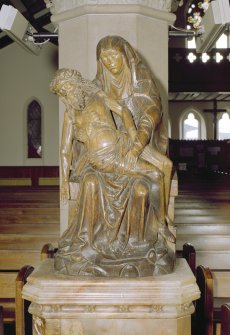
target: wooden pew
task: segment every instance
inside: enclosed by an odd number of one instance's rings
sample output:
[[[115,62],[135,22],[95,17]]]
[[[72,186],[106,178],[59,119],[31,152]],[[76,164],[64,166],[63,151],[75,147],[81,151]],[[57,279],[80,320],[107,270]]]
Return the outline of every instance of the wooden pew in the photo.
[[[4,307],[0,306],[0,334],[3,335],[4,334],[4,330],[3,317],[3,308]]]
[[[195,275],[196,271],[196,253],[195,249],[193,245],[187,242],[183,246],[182,253],[182,257],[185,258],[189,265],[194,275]]]
[[[194,320],[193,335],[213,335],[213,278],[210,269],[202,266],[198,266],[196,270],[196,275],[197,283],[201,293],[201,297],[196,302],[196,308],[194,316]]]
[[[201,292],[201,297],[196,303],[196,310],[194,319],[195,323],[194,331],[194,335],[220,335],[220,326],[222,323],[222,317],[224,318],[223,321],[224,329],[230,325],[230,319],[229,308],[225,307],[221,307],[228,301],[230,301],[230,271],[224,270],[211,270],[207,267],[202,266],[198,266],[196,272],[197,283]],[[224,335],[226,334],[230,335],[225,331]]]
[[[180,257],[184,258],[187,262],[190,268],[194,275],[195,277],[196,273],[196,251],[193,245],[187,242],[183,244],[182,249],[183,250],[177,250],[176,255],[178,258]],[[196,335],[194,330],[193,332],[193,330],[195,323],[194,318],[195,314],[193,313],[191,316],[191,320],[192,334],[195,335]],[[196,301],[194,301],[193,303],[195,307],[196,305]]]
[[[30,335],[32,332],[32,316],[28,313],[29,302],[23,299],[22,296],[22,292],[23,286],[27,283],[27,279],[34,269],[34,267],[27,265],[23,267],[22,268],[19,272],[16,279],[16,285],[15,302],[16,308],[15,312],[16,318],[16,335]]]
[[[2,324],[0,321],[0,330],[3,325],[10,325],[15,326],[16,331],[16,335],[27,335],[31,334],[31,328],[29,332],[24,324],[28,324],[28,310],[25,306],[25,302],[22,298],[22,289],[27,280],[28,277],[34,268],[28,265],[23,267],[20,271],[0,271],[0,302],[2,315],[0,317],[2,320]],[[25,315],[27,319],[27,322],[25,322]],[[0,334],[4,334],[3,330],[2,332]]]
[[[35,266],[39,264],[40,260],[40,250],[44,244],[50,242],[55,244],[59,238],[60,220],[59,190],[55,187],[13,187],[0,187],[0,270],[9,271],[18,271],[23,265],[28,264]]]
[[[230,333],[230,304],[225,304],[221,306],[221,335],[229,335]]]
[[[54,254],[56,253],[57,249],[56,247],[55,249],[51,243],[48,243],[46,244],[42,247],[41,254],[41,260],[43,260],[49,258],[54,258]]]
[[[2,306],[2,315],[1,319],[7,329],[16,326],[16,335],[20,335],[27,332],[26,328],[27,322],[24,325],[19,323],[24,319],[19,314],[23,315],[23,307],[26,302],[20,300],[20,291],[30,271],[31,267],[20,270],[25,264],[29,264],[34,267],[40,263],[40,251],[44,243],[52,242],[55,245],[59,237],[60,219],[59,189],[56,187],[22,187],[17,186],[13,187],[0,187],[0,306]],[[31,334],[31,330],[27,334]]]
[[[10,207],[5,208],[0,208],[0,224],[18,224],[25,223],[23,224],[38,223],[36,224],[45,223],[54,223],[59,222],[59,208],[40,208],[35,207],[25,208],[20,208],[18,205],[18,208]]]
[[[182,176],[179,172],[179,194],[175,202],[175,218],[174,223],[177,227],[177,248],[182,250],[182,245],[188,240],[195,247],[196,253],[197,264],[207,266],[212,269],[229,269],[230,245],[230,223],[229,219],[230,215],[230,180],[229,176],[218,177],[213,174],[201,175],[192,175]]]
[[[195,275],[196,269],[196,253],[195,249],[193,245],[187,242],[185,243],[184,243],[181,250],[177,250],[176,253],[176,257],[179,258],[185,258],[188,264],[194,275]]]
[[[59,173],[59,166],[0,166],[0,185],[7,185],[13,187],[17,187],[17,185],[28,185],[37,186],[43,184],[40,182],[44,179],[48,181],[55,181],[55,185],[58,185]],[[46,185],[54,185],[49,183]]]
[[[15,284],[17,275],[17,272],[13,271],[14,272],[6,271],[1,271],[0,274],[0,304],[3,308],[3,323],[6,324],[13,324],[15,321],[15,292],[16,288]]]

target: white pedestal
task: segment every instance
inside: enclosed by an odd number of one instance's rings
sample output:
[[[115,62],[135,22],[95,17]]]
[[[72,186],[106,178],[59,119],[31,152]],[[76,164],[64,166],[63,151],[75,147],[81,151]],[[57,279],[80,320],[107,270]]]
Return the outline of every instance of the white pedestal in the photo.
[[[194,310],[193,301],[199,298],[199,291],[192,273],[184,259],[178,259],[174,273],[157,277],[152,277],[129,279],[108,279],[64,276],[55,273],[52,259],[47,259],[31,274],[23,290],[23,297],[32,302],[29,310],[33,314],[34,330],[34,335],[97,335],[102,334],[115,335],[153,335],[191,335],[191,315]]]

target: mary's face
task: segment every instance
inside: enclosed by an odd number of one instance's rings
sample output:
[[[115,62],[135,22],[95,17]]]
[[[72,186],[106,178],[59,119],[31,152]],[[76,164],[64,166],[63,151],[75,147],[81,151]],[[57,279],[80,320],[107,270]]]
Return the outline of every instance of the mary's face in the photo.
[[[123,55],[118,51],[114,49],[108,49],[106,50],[102,50],[100,56],[100,58],[105,67],[114,75],[120,74],[123,69],[124,62],[123,57]]]

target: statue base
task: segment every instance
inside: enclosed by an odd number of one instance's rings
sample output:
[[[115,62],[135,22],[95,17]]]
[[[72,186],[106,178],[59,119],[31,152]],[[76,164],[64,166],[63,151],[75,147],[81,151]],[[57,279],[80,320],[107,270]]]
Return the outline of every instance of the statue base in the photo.
[[[32,301],[29,310],[33,317],[33,335],[95,335],[99,334],[118,335],[139,335],[143,333],[147,335],[191,335],[191,315],[194,311],[193,301],[199,298],[200,293],[194,277],[185,259],[178,259],[173,273],[156,277],[107,279],[65,276],[55,273],[53,259],[47,259],[29,276],[27,284],[23,287],[23,298]]]

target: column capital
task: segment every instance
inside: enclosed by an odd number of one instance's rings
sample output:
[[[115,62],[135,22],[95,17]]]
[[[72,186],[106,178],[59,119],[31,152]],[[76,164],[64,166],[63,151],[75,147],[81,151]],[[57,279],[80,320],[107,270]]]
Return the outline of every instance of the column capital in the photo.
[[[171,22],[174,22],[175,18],[175,15],[171,13],[172,0],[44,0],[48,9],[49,7],[52,14],[53,14],[51,18],[52,22],[59,22],[67,20],[75,17],[84,15],[89,14],[125,14],[129,13],[140,14],[151,17]]]

